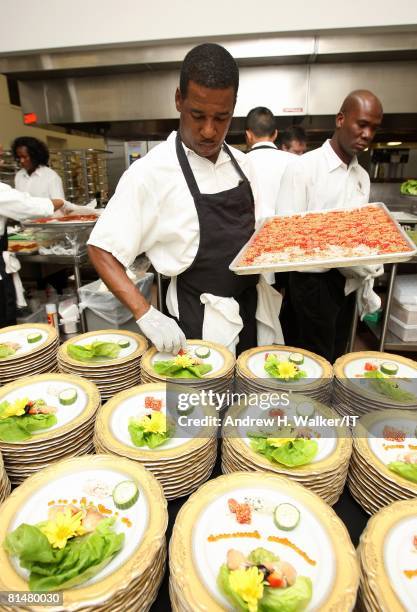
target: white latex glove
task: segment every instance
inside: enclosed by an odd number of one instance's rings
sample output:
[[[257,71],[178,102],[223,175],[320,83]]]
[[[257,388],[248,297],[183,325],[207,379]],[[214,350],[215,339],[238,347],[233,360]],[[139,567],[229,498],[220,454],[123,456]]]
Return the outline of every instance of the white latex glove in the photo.
[[[160,352],[165,352],[177,354],[180,348],[186,348],[186,339],[184,334],[178,325],[175,320],[163,314],[152,306],[140,319],[139,318],[136,322],[142,332],[155,346]]]

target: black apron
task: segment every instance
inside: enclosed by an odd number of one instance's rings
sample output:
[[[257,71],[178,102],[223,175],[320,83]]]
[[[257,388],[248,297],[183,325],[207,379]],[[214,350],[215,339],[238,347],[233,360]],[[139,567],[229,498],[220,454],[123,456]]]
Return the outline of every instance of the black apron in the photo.
[[[16,324],[16,298],[13,280],[11,275],[6,273],[5,268],[5,263],[3,257],[3,252],[8,250],[7,228],[5,226],[4,234],[0,236],[0,306],[0,328]]]
[[[229,265],[240,250],[254,233],[255,223],[254,200],[250,184],[227,145],[223,145],[241,179],[237,187],[214,194],[201,194],[184,150],[179,133],[177,131],[176,144],[176,152],[183,174],[195,203],[199,224],[199,246],[194,260],[190,267],[177,277],[177,289],[179,316],[179,324],[188,339],[201,339],[204,315],[204,306],[200,301],[200,294],[208,293],[221,297],[232,297],[238,302],[243,323],[243,328],[239,335],[238,353],[257,345],[256,319],[257,295],[256,286],[258,282],[258,275],[237,275],[229,270]]]

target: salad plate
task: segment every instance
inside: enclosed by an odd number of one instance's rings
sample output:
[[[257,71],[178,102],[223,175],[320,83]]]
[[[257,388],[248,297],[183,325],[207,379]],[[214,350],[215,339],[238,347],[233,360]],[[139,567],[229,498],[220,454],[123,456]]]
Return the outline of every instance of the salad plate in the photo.
[[[45,324],[32,324],[24,324],[2,328],[0,332],[0,384],[10,383],[29,372],[33,375],[56,370],[57,366],[57,355],[59,340],[55,327]]]
[[[350,353],[339,358],[334,364],[335,378],[333,404],[337,410],[339,405],[351,411],[357,409],[356,414],[364,414],[371,410],[397,408],[417,408],[417,363],[410,359],[397,355],[373,351]]]
[[[113,397],[99,410],[96,420],[94,442],[97,451],[127,457],[141,464],[152,471],[163,487],[167,498],[172,499],[180,495],[192,493],[208,476],[214,467],[217,445],[216,428],[210,425],[190,427],[179,418],[182,414],[177,411],[178,393],[183,387],[160,382],[140,385],[119,393]],[[192,416],[197,419],[197,423],[210,412],[203,406],[195,406],[192,411]]]
[[[404,500],[393,503],[382,509],[369,520],[366,528],[361,537],[359,551],[361,570],[361,579],[360,586],[361,596],[367,610],[415,610],[417,606],[417,512],[415,500]]]
[[[177,517],[170,544],[170,589],[175,609],[210,610],[247,610],[249,604],[255,612],[269,609],[314,610],[348,610],[353,608],[359,579],[359,571],[354,550],[345,527],[330,507],[312,492],[285,478],[272,474],[239,472],[231,475],[222,476],[203,485],[182,507]]]
[[[249,407],[243,404],[231,407],[226,414],[234,424],[223,427],[222,466],[225,473],[244,470],[249,471],[257,470],[281,474],[302,484],[323,497],[331,505],[337,502],[345,484],[349,462],[352,450],[352,439],[348,426],[321,425],[320,420],[334,422],[338,415],[330,408],[308,397],[297,394],[291,394],[288,407],[273,408],[254,411],[253,405]],[[261,420],[258,427],[246,422],[248,417]]]
[[[320,356],[303,349],[288,346],[268,345],[247,350],[238,357],[236,364],[236,375],[238,384],[243,388],[258,391],[276,389],[287,390],[296,393],[302,393],[323,401],[329,400],[333,374],[333,369],[330,363]]]
[[[94,381],[98,386],[103,400],[107,400],[117,393],[138,384],[140,380],[140,364],[141,358],[147,347],[147,340],[139,334],[123,330],[102,330],[94,332],[85,333],[70,339],[61,346],[58,352],[58,365],[60,371],[79,375]]]
[[[371,514],[388,504],[394,501],[417,496],[417,416],[414,412],[390,409],[386,411],[374,411],[360,418],[354,431],[352,460],[349,468],[348,481],[352,494],[367,512]]]
[[[151,474],[139,465],[120,457],[116,465],[110,456],[99,455],[62,461],[31,477],[8,498],[1,508],[2,518],[0,529],[0,562],[2,566],[0,590],[14,590],[63,591],[63,605],[66,610],[75,610],[90,606],[105,610],[114,610],[119,605],[129,605],[129,600],[147,600],[149,596],[145,589],[159,585],[163,572],[162,567],[165,557],[165,532],[167,524],[166,502],[160,486]],[[44,575],[36,573],[36,562],[22,567],[20,561],[25,547],[31,550],[32,560],[40,555],[52,560],[45,562],[47,570]],[[81,573],[76,564],[68,569],[70,551],[76,540],[83,556],[82,567],[90,569]],[[88,538],[95,538],[98,556],[88,559]],[[53,550],[61,550],[67,565],[60,570],[60,558],[53,555]],[[155,567],[161,571],[154,574]]]
[[[63,374],[43,374],[19,379],[0,388],[0,446],[8,473],[13,484],[18,484],[31,474],[64,457],[69,457],[93,451],[93,433],[95,416],[100,404],[100,394],[95,384],[80,377]]]

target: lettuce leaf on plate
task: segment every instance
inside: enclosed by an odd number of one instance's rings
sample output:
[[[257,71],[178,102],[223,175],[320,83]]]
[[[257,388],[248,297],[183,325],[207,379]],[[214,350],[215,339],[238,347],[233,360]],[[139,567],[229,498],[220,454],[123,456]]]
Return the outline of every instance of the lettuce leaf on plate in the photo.
[[[16,350],[12,348],[8,345],[6,344],[0,343],[0,359],[3,359],[13,355],[16,353]]]
[[[297,467],[311,463],[318,451],[318,441],[301,438],[295,438],[291,440],[255,436],[248,434],[250,441],[250,445],[253,450],[258,453],[265,456],[269,461],[279,463],[287,467]]]
[[[363,374],[365,378],[369,379],[369,386],[377,393],[400,403],[409,403],[417,400],[417,396],[410,392],[401,388],[399,385],[399,379],[389,377],[377,370],[367,371]]]
[[[109,359],[116,359],[119,355],[121,348],[119,344],[111,342],[96,341],[89,345],[84,345],[70,344],[67,348],[68,355],[74,359],[80,361],[97,361]]]
[[[128,426],[128,430],[132,441],[135,446],[140,447],[147,445],[150,448],[155,448],[165,443],[169,438],[173,437],[175,430],[175,424],[163,414],[155,411],[150,415],[146,415],[140,418],[130,417]]]
[[[303,576],[298,576],[293,586],[282,588],[274,588],[264,585],[262,598],[258,600],[257,607],[257,612],[300,612],[306,609],[312,598],[313,588],[311,579]],[[217,582],[219,589],[226,597],[232,605],[234,609],[240,612],[249,612],[249,607],[246,601],[237,593],[232,589],[229,578],[230,572],[226,564],[223,564],[219,571]]]
[[[27,414],[20,416],[12,416],[4,419],[0,419],[0,441],[13,443],[23,441],[29,439],[33,433],[52,427],[57,423],[56,415],[51,413],[49,414],[39,414],[31,415]]]
[[[401,461],[396,461],[388,464],[387,466],[389,470],[406,479],[412,482],[417,483],[417,465],[408,463]]]
[[[109,518],[101,521],[93,533],[68,540],[66,546],[62,549],[53,548],[46,537],[37,526],[23,523],[15,530],[7,535],[3,545],[6,550],[10,555],[18,557],[21,567],[30,571],[29,582],[30,591],[46,591],[67,589],[80,585],[94,576],[103,569],[122,548],[124,541],[124,533],[116,534],[113,527],[115,519]]]
[[[299,367],[288,361],[280,361],[276,354],[269,354],[264,363],[264,369],[271,377],[290,382],[288,381],[298,380],[307,376],[306,372],[299,369]]]
[[[167,361],[156,361],[153,365],[155,372],[169,378],[201,378],[206,374],[212,370],[212,365],[208,364],[203,364],[191,365],[184,367],[176,364],[174,360],[169,360]]]

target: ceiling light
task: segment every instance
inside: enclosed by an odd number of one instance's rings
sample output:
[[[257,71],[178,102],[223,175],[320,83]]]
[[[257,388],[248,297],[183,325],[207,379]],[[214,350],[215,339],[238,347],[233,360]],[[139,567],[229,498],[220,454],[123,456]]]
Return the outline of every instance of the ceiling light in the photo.
[[[402,141],[390,141],[386,143],[388,144],[386,145],[391,146],[395,146],[402,145]]]

